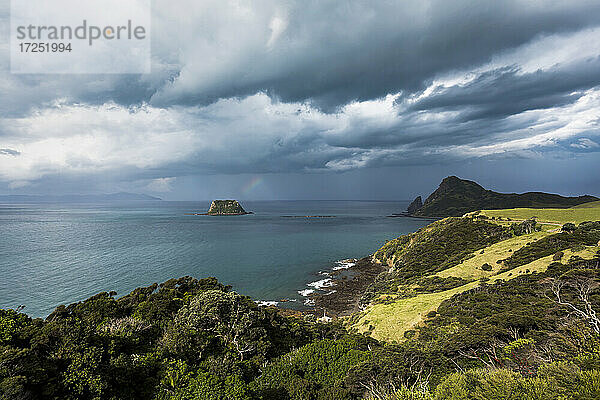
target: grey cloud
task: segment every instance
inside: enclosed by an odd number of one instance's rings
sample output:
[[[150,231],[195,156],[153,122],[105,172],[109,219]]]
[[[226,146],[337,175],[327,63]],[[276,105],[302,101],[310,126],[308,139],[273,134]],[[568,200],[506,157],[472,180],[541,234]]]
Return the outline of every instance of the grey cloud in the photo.
[[[581,150],[588,151],[594,151],[599,152],[600,150],[600,144],[596,143],[596,142],[588,138],[580,138],[575,142],[570,144],[571,147],[574,148]]]
[[[251,3],[251,17],[236,18],[236,8],[223,1],[173,4],[164,0],[157,0],[153,30],[153,71],[151,75],[17,76],[8,74],[8,54],[3,58],[0,82],[7,100],[0,101],[0,112],[7,115],[28,113],[31,108],[42,107],[56,99],[94,104],[112,101],[125,105],[150,101],[155,106],[208,104],[222,98],[241,97],[262,91],[285,102],[308,101],[328,111],[354,100],[362,101],[402,91],[408,94],[422,90],[438,75],[459,69],[469,68],[489,61],[493,56],[545,35],[578,31],[598,24],[600,5],[597,1],[557,2],[547,4],[508,0],[474,4],[470,1],[357,2],[287,1],[283,2],[259,1]],[[269,23],[277,14],[286,19],[286,27],[272,46],[266,45],[270,35]],[[179,22],[182,12],[189,16],[188,22]],[[546,99],[554,103],[560,99]],[[6,14],[0,20],[7,22]]]
[[[0,148],[0,155],[13,156],[19,156],[21,153],[19,151],[7,148]]]
[[[158,23],[153,23],[154,66],[151,75],[15,76],[8,74],[5,57],[0,68],[0,126],[5,145],[22,150],[22,157],[4,157],[5,182],[15,180],[43,185],[71,181],[69,190],[76,191],[88,181],[100,186],[105,178],[147,183],[167,177],[179,178],[205,174],[237,175],[246,173],[293,174],[323,173],[384,167],[407,168],[436,165],[440,172],[453,163],[493,160],[501,164],[506,160],[588,157],[599,150],[600,58],[551,60],[535,71],[522,66],[530,57],[554,51],[553,46],[539,47],[531,55],[526,45],[552,35],[563,38],[599,23],[600,5],[597,1],[557,2],[502,1],[479,3],[463,1],[384,2],[252,1],[250,12],[238,15],[222,1],[176,3],[157,0]],[[380,113],[391,104],[357,104],[359,110],[353,113],[353,101],[381,100],[387,93],[398,97],[388,113]],[[269,25],[275,15],[285,19],[285,29],[271,42]],[[498,63],[496,57],[516,49],[522,52],[510,62]],[[47,138],[56,153],[48,158],[39,142]],[[451,75],[475,77],[457,84]],[[587,98],[583,113],[574,106]],[[190,19],[174,25],[184,12]],[[112,113],[103,106],[118,108],[124,112]],[[12,149],[0,149],[0,155],[19,155],[9,153]],[[13,175],[29,168],[32,174]],[[573,121],[585,126],[569,127]],[[600,30],[589,35],[598,39]],[[581,40],[572,46],[586,46]]]
[[[400,91],[413,92],[424,88],[428,81],[442,73],[485,63],[495,54],[521,45],[543,35],[580,30],[591,25],[597,25],[600,12],[600,3],[585,1],[575,3],[553,4],[507,1],[485,2],[475,7],[471,1],[386,2],[358,3],[312,1],[290,4],[288,26],[274,49],[255,46],[250,53],[241,56],[233,48],[231,54],[225,52],[222,63],[223,73],[218,64],[206,69],[199,59],[194,63],[184,64],[184,72],[153,97],[153,104],[205,104],[222,97],[241,96],[263,91],[284,101],[303,101],[309,99],[315,104],[329,110],[353,100],[365,100]],[[232,59],[238,62],[231,67]]]
[[[518,67],[506,67],[484,72],[465,85],[457,85],[447,88],[438,88],[429,96],[409,107],[410,110],[437,110],[442,109],[463,111],[462,120],[466,121],[483,118],[500,118],[530,110],[552,108],[572,103],[583,95],[582,91],[600,85],[600,57],[567,68],[557,67],[546,70],[541,70],[531,73],[521,73]]]
[[[138,75],[56,75],[52,76],[40,75],[11,75],[5,70],[4,74],[0,70],[0,86],[5,88],[3,92],[3,98],[0,102],[0,115],[17,117],[27,115],[33,111],[51,106],[57,101],[68,104],[81,103],[100,105],[109,102],[125,105],[140,104],[149,100],[158,87],[160,79],[153,75],[147,77]]]

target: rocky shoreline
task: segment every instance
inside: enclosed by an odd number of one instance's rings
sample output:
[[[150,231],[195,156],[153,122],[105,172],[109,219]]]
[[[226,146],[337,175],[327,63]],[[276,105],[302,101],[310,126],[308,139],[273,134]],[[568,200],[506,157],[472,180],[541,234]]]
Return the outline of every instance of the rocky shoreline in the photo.
[[[424,216],[416,215],[406,212],[403,212],[399,213],[394,213],[386,217],[393,218],[400,218],[398,217],[407,218],[412,218],[429,220],[434,221],[445,218],[446,217],[440,217]]]
[[[306,296],[313,308],[306,312],[312,314],[318,317],[324,317],[337,318],[347,316],[359,311],[359,300],[367,288],[375,279],[380,273],[385,271],[386,267],[371,261],[371,256],[358,259],[343,260],[339,262],[340,266],[336,267],[331,271],[327,271],[322,273],[329,280],[327,286]]]

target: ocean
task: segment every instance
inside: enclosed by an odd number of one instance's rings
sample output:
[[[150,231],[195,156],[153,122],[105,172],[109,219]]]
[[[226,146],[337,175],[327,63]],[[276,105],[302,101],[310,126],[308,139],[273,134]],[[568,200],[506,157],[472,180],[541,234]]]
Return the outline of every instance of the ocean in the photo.
[[[306,289],[318,289],[318,282],[324,278],[318,272],[335,268],[342,259],[363,257],[376,251],[385,241],[427,225],[428,221],[410,218],[389,218],[385,216],[405,210],[409,202],[343,201],[245,201],[242,206],[255,214],[242,216],[201,216],[184,214],[207,211],[210,202],[147,201],[143,202],[92,204],[0,204],[0,308],[13,308],[24,304],[24,312],[33,317],[46,317],[56,306],[83,300],[99,292],[115,290],[121,296],[138,287],[187,275],[199,278],[214,276],[240,293],[250,296],[257,301],[278,301],[288,299],[290,304],[301,304]],[[334,218],[289,218],[285,216],[328,215]]]

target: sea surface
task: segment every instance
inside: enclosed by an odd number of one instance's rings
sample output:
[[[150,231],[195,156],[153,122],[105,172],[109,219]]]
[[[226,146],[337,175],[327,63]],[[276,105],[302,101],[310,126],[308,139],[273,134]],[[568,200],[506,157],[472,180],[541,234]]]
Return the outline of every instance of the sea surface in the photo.
[[[243,207],[255,214],[242,216],[204,216],[184,215],[191,212],[206,212],[210,202],[184,202],[150,201],[143,202],[92,204],[0,204],[0,308],[13,308],[24,304],[24,311],[32,317],[46,317],[56,306],[83,300],[99,292],[115,290],[121,296],[138,287],[187,275],[199,278],[214,276],[237,291],[259,301],[291,300],[288,304],[302,304],[306,289],[319,289],[320,272],[342,266],[338,261],[349,258],[359,258],[374,252],[389,239],[414,231],[427,224],[424,220],[409,218],[388,218],[387,215],[405,210],[409,202],[339,201],[243,201]],[[289,218],[285,216],[328,215],[335,218]]]

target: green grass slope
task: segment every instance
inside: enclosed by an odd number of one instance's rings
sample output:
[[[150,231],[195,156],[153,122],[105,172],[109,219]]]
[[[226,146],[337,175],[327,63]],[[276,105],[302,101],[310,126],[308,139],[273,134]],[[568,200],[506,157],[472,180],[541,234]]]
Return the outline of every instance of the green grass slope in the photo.
[[[404,334],[427,320],[427,315],[437,310],[443,301],[451,299],[455,295],[474,289],[483,283],[479,281],[474,281],[462,286],[439,292],[419,294],[413,297],[397,299],[395,295],[382,295],[381,302],[375,304],[368,308],[352,326],[360,333],[367,333],[375,339],[391,342],[399,342],[405,340]],[[553,261],[553,256],[547,256],[538,259],[505,272],[493,272],[489,274],[490,278],[488,283],[510,280],[527,274],[544,272]],[[566,250],[564,255],[565,261],[575,256],[584,259],[592,259],[599,248],[596,246],[589,246],[579,250]],[[470,277],[480,275],[477,267],[470,270],[462,270],[461,277]],[[443,272],[456,273],[456,270],[451,269]]]
[[[373,259],[377,262],[390,266],[389,272],[379,276],[374,283],[368,288],[361,301],[365,304],[371,301],[376,295],[384,293],[395,294],[404,291],[429,291],[433,286],[438,290],[447,289],[465,283],[459,280],[433,280],[426,277],[456,265],[467,258],[474,252],[494,243],[507,239],[512,236],[510,229],[489,222],[466,218],[451,217],[433,223],[415,232],[389,241],[374,254]]]
[[[461,262],[455,266],[439,272],[436,275],[443,278],[455,277],[467,280],[474,280],[492,276],[498,274],[502,268],[502,264],[498,262],[511,256],[515,250],[518,250],[530,242],[538,240],[550,234],[546,232],[540,231],[525,235],[516,236],[489,246],[479,252],[474,253],[474,256]],[[488,268],[481,268],[486,264],[490,266],[491,270],[485,270]]]
[[[595,221],[600,220],[600,202],[593,202],[588,204],[584,204],[571,208],[558,209],[554,208],[544,209],[524,208],[520,208],[496,210],[483,210],[479,213],[489,218],[502,218],[505,222],[510,218],[514,222],[534,218],[540,223],[560,225],[567,223],[573,223],[578,224],[587,221]]]
[[[592,259],[599,249],[600,233],[600,223],[583,223],[574,233],[552,232],[542,230],[514,237],[504,220],[481,221],[480,216],[472,215],[460,218],[448,218],[434,223],[413,234],[403,236],[387,243],[374,255],[374,259],[390,265],[390,270],[379,277],[365,301],[370,301],[364,313],[350,320],[349,326],[359,332],[369,334],[376,339],[396,342],[404,340],[404,333],[420,324],[445,301],[460,293],[475,289],[485,282],[490,283],[512,279],[525,275],[544,272],[554,262],[573,258]],[[504,213],[511,210],[498,210]]]
[[[587,203],[586,203],[575,206],[572,208],[600,208],[600,201],[595,201]]]

